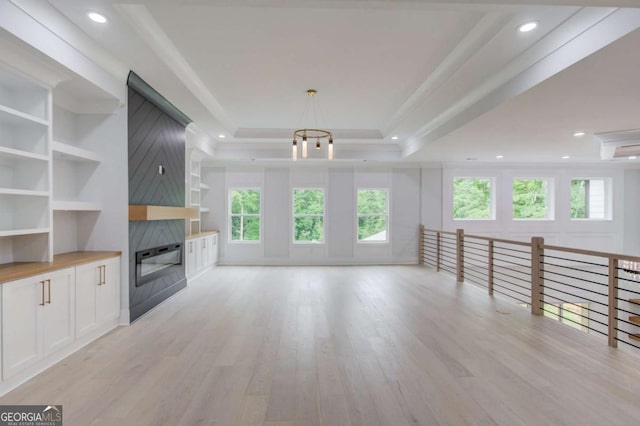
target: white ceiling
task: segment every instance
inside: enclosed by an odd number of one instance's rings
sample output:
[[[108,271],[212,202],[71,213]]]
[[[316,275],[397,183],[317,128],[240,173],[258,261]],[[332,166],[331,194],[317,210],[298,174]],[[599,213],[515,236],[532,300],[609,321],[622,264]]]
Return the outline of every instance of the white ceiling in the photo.
[[[127,68],[134,70],[182,110],[216,141],[218,133],[228,136],[216,146],[225,159],[286,158],[291,129],[314,123],[302,122],[306,88],[316,88],[322,114],[316,124],[338,130],[344,139],[336,139],[336,157],[345,146],[350,158],[426,161],[463,161],[468,157],[477,157],[479,161],[494,161],[497,153],[515,161],[551,161],[566,153],[578,161],[598,161],[598,148],[591,136],[574,141],[572,130],[609,131],[640,127],[632,111],[639,111],[637,76],[640,35],[640,10],[582,6],[636,5],[636,0],[577,0],[541,1],[565,6],[534,6],[523,0],[480,1],[376,0],[262,0],[178,0],[168,1],[48,0],[56,8]],[[110,20],[102,27],[86,20],[87,10],[102,11]],[[516,31],[517,25],[528,20],[540,21],[538,30],[524,35]],[[368,144],[388,146],[373,153],[367,151]]]
[[[426,149],[411,157],[413,161],[436,160],[446,162],[465,160],[470,157],[482,161],[496,161],[496,155],[504,155],[503,161],[562,161],[561,156],[569,155],[573,161],[600,161],[600,145],[594,133],[640,128],[640,79],[637,74],[640,69],[640,30],[637,30],[520,95],[506,102],[433,143]],[[573,137],[573,132],[582,131],[588,133],[582,137]]]

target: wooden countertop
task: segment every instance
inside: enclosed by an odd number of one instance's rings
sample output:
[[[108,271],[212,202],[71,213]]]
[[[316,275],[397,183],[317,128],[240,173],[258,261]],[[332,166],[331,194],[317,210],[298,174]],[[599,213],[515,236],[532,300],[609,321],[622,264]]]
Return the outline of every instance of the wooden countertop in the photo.
[[[185,236],[185,238],[186,240],[193,239],[205,236],[216,234],[220,233],[219,232],[218,230],[212,230],[208,231],[203,231],[189,235]]]
[[[121,251],[82,251],[78,252],[72,252],[63,254],[55,255],[53,262],[19,262],[4,264],[0,264],[0,283],[16,280],[65,268],[119,256],[121,255]]]

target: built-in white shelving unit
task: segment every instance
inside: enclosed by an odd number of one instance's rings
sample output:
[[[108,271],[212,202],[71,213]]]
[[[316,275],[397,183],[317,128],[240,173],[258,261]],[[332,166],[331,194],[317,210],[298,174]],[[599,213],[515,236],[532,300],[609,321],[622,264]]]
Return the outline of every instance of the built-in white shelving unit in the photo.
[[[23,261],[47,261],[52,256],[50,235],[51,227],[51,177],[50,145],[51,135],[51,94],[48,89],[12,72],[0,68],[0,263]]]
[[[104,210],[105,191],[110,188],[109,174],[114,172],[119,166],[110,155],[110,139],[117,136],[112,133],[118,130],[118,116],[110,113],[98,113],[86,114],[68,109],[64,106],[56,104],[56,96],[58,92],[54,90],[53,103],[53,124],[52,161],[53,179],[52,206],[53,216],[54,254],[77,250],[85,250],[101,238],[97,237],[109,230],[99,229],[97,224]],[[68,99],[68,94],[60,93],[62,99]],[[120,171],[126,174],[126,169]]]
[[[0,264],[27,261],[51,261],[54,254],[83,250],[123,249],[122,244],[115,244],[109,226],[126,217],[126,204],[117,207],[113,202],[115,191],[121,193],[114,182],[114,175],[126,175],[126,151],[121,147],[126,141],[126,111],[118,108],[116,100],[112,100],[115,109],[89,108],[106,112],[87,114],[85,110],[92,105],[94,95],[98,106],[105,102],[104,93],[86,82],[77,85],[72,81],[60,84],[54,89],[43,86],[15,72],[0,68]],[[105,199],[111,201],[107,209],[102,203]]]
[[[194,150],[188,156],[188,177],[187,206],[194,208],[198,208],[202,214],[201,201],[201,190],[202,186],[200,178],[201,166],[200,154]],[[188,221],[186,233],[190,235],[199,233],[202,230],[200,217]]]

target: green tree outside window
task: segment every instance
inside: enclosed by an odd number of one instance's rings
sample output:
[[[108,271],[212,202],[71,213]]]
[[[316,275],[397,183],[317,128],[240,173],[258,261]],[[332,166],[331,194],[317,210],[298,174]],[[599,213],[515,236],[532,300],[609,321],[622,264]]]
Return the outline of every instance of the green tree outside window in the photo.
[[[388,241],[387,229],[388,215],[388,197],[387,190],[383,189],[365,189],[363,190],[358,190],[357,208],[358,220],[358,241],[363,242],[384,242]]]
[[[295,242],[321,243],[324,239],[324,190],[320,189],[294,189],[293,194],[293,219],[294,225],[293,234]]]
[[[487,178],[455,178],[453,192],[453,215],[454,219],[492,219],[491,198],[491,180]]]
[[[581,218],[587,218],[587,188],[588,180],[582,179],[571,180],[571,193],[570,216],[572,219]]]
[[[548,218],[548,184],[546,179],[513,179],[513,219],[544,219]]]
[[[230,192],[230,225],[231,241],[247,241],[258,242],[260,239],[260,189],[232,189]]]

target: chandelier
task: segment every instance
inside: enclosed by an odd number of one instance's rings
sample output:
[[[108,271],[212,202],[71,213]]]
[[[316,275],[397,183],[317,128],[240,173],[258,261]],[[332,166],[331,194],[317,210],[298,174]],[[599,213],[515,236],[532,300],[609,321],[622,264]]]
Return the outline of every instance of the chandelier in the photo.
[[[327,148],[327,158],[332,161],[334,157],[333,137],[331,132],[327,130],[308,128],[304,128],[302,129],[298,129],[293,132],[292,153],[292,160],[296,161],[298,157],[298,144],[300,140],[302,148],[302,158],[307,158],[308,154],[308,143],[315,143],[315,150],[321,150],[321,141],[326,140],[328,141]],[[317,108],[315,102],[315,96],[317,95],[317,91],[313,89],[309,89],[306,93],[310,100],[310,108],[313,115],[317,120]]]

